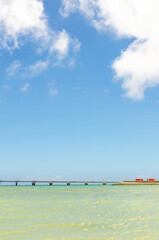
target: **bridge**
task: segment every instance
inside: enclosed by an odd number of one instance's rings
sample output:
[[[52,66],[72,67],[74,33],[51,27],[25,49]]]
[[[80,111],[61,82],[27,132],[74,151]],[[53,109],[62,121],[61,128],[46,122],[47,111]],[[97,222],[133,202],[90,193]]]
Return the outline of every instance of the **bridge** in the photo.
[[[51,185],[57,185],[61,184],[68,185],[68,186],[72,184],[72,185],[81,184],[85,185],[92,184],[100,184],[104,185],[111,184],[116,184],[120,182],[116,181],[49,181],[43,180],[45,181],[36,180],[38,181],[34,180],[30,181],[26,180],[27,181],[23,180],[0,180],[0,184],[1,183],[4,185],[15,184],[17,186],[21,184],[22,185],[29,184],[33,186],[42,184],[53,186]]]

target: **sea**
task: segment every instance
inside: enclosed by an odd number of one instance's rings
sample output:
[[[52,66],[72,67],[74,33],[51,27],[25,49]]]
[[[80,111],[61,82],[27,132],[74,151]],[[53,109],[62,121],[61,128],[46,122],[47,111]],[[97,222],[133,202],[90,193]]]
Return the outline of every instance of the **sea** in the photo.
[[[87,186],[0,186],[0,239],[7,240],[58,240],[147,240],[159,240],[159,186],[115,186],[89,185]]]

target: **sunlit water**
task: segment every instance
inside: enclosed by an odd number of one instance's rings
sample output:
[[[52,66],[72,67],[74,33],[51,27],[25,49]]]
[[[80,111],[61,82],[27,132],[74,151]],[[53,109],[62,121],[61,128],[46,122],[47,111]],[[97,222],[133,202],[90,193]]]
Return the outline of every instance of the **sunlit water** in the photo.
[[[155,240],[159,240],[159,186],[17,186],[0,186],[0,239],[6,240],[20,240],[29,239],[40,240],[61,239],[85,240],[89,239],[96,240],[104,239],[111,240],[117,239],[126,240],[137,240],[142,239]]]

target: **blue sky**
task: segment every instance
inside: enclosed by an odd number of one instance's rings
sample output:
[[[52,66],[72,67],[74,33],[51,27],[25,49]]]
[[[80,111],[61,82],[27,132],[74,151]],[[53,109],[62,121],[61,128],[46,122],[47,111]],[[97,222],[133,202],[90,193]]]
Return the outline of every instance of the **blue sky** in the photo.
[[[158,69],[153,64],[148,68],[146,59],[151,58],[152,63],[157,60],[158,48],[155,54],[152,48],[153,42],[152,33],[144,30],[143,20],[149,4],[148,0],[144,15],[132,16],[134,27],[136,18],[141,20],[141,35],[131,30],[129,18],[127,20],[127,27],[119,28],[114,19],[114,9],[124,11],[127,6],[127,0],[120,0],[122,7],[115,1],[114,6],[109,7],[110,1],[106,0],[108,6],[103,5],[102,0],[96,7],[91,0],[85,1],[88,5],[81,0],[53,0],[22,0],[21,4],[16,12],[18,0],[5,2],[0,0],[0,35],[1,39],[0,56],[0,139],[1,179],[73,179],[104,180],[133,179],[137,177],[159,177],[157,170],[159,166],[158,160],[159,126]],[[128,11],[135,7],[139,10],[134,1],[131,1]],[[99,11],[105,7],[109,14],[109,24],[107,14]]]

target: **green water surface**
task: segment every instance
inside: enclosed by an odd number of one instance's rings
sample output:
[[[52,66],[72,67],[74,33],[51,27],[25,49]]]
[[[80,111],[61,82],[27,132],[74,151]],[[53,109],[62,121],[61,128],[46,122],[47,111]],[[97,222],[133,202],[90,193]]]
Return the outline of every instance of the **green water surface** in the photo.
[[[110,240],[137,240],[141,239],[154,240],[159,240],[159,186],[16,186],[0,186],[0,239],[7,240],[23,240],[27,239],[42,240],[61,239],[86,240],[90,239],[95,240],[105,239]]]

